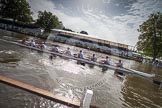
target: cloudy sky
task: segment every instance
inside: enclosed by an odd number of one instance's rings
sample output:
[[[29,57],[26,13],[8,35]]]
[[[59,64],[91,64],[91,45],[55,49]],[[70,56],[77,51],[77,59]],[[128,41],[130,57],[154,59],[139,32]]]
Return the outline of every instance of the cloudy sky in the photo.
[[[126,44],[134,46],[138,40],[139,32],[138,34],[137,30],[140,24],[144,21],[148,19],[148,17],[151,13],[159,11],[162,12],[162,0],[28,0],[29,3],[34,14],[33,13],[34,18],[37,18],[37,13],[40,9],[41,11],[45,10],[49,11],[56,15],[63,23],[66,28],[69,28],[77,32],[84,30],[88,32],[90,37],[93,37],[107,40]]]

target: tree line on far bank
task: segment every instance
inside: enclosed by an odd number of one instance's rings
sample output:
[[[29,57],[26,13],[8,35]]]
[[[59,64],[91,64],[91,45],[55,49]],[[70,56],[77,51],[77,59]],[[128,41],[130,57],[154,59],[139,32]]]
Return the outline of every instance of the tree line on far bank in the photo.
[[[52,14],[51,12],[43,11],[39,11],[38,14],[38,19],[35,21],[33,20],[32,15],[33,14],[30,9],[31,8],[29,4],[26,0],[0,0],[0,17],[3,18],[12,19],[14,23],[17,22],[23,23],[26,24],[30,24],[34,22],[34,25],[41,27],[46,32],[51,32],[49,31],[57,26],[60,26],[60,29],[63,25],[61,21],[60,22],[57,16]]]

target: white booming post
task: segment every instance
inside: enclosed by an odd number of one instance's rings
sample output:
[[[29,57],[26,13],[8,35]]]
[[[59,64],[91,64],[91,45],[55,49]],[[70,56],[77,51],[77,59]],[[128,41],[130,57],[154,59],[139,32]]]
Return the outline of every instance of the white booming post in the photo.
[[[91,90],[87,90],[83,101],[83,108],[90,108],[90,105],[93,94],[93,91]]]

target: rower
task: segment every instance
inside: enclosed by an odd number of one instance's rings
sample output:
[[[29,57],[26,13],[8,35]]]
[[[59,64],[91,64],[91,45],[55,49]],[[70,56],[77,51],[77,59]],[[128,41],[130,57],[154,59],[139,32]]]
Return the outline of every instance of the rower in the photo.
[[[44,48],[45,50],[47,46],[46,47],[45,42],[43,42],[40,47],[43,51]]]
[[[106,59],[104,63],[105,64],[110,65],[109,57],[107,56],[106,55]]]
[[[66,55],[71,56],[71,52],[69,47],[68,47],[65,53]]]
[[[34,40],[32,40],[30,44],[30,46],[35,47],[36,45]]]
[[[58,53],[59,52],[57,44],[53,49],[53,53],[54,52]]]
[[[97,58],[95,54],[94,53],[91,59],[91,61],[96,62],[97,60]]]
[[[117,69],[115,70],[115,74],[122,75],[120,76],[125,76],[125,73]],[[116,67],[118,67],[123,68],[123,64],[121,60],[119,60],[117,64],[116,62]]]
[[[82,50],[81,49],[78,55],[78,58],[84,59]],[[81,64],[81,65],[85,66],[85,63],[81,61],[80,62],[78,59],[77,64]]]
[[[123,64],[121,60],[119,60],[117,64],[116,62],[116,67],[120,67],[123,68]]]
[[[24,38],[21,42],[22,44],[26,44],[26,40]]]
[[[83,53],[81,49],[78,55],[78,59],[79,58],[83,59],[84,57],[83,58]]]

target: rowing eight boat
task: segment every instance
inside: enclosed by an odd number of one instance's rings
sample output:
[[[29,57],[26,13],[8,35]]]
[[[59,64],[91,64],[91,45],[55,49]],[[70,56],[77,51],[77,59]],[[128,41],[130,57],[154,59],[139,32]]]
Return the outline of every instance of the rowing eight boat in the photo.
[[[43,50],[35,47],[29,46],[16,42],[6,40],[2,39],[0,39],[2,41],[7,42],[9,43],[18,45],[24,47],[35,50],[43,52],[50,54],[56,55],[61,57],[65,57],[66,58],[75,60],[83,62],[89,64],[91,64],[102,67],[107,67],[109,69],[122,71],[124,73],[129,73],[138,75],[143,77],[150,78],[155,77],[155,74],[150,74],[142,72],[141,72],[131,69],[122,68],[111,65],[102,64],[97,62],[95,62],[85,59],[77,58],[72,56],[68,56],[64,54],[60,53],[52,52],[47,50]]]

